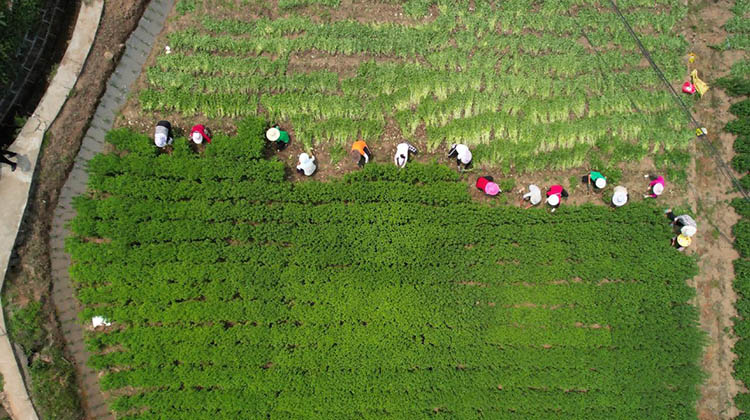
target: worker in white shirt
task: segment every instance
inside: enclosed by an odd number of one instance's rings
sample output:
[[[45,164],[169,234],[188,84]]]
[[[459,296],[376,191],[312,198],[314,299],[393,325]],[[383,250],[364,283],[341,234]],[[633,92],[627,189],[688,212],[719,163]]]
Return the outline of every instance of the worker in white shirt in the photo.
[[[472,159],[472,153],[466,145],[462,144],[452,144],[449,151],[448,157],[451,158],[455,157],[456,159],[459,170],[461,170],[461,165],[464,165],[463,170],[467,169],[471,163]]]
[[[629,196],[627,189],[623,186],[616,186],[611,200],[612,204],[615,208],[621,207],[627,203]]]
[[[680,233],[685,236],[690,237],[694,236],[697,231],[697,223],[691,216],[686,214],[677,216],[673,213],[671,208],[665,211],[666,217],[672,222],[672,226],[676,226],[680,228]]]
[[[315,158],[314,156],[310,156],[306,153],[301,153],[299,156],[299,164],[296,166],[297,172],[306,176],[310,176],[314,173],[316,169]]]
[[[162,148],[173,143],[172,129],[171,124],[167,121],[163,120],[158,122],[155,129],[154,142],[157,147]]]
[[[529,208],[537,205],[541,203],[542,199],[541,191],[539,187],[533,184],[528,186],[529,192],[523,195],[521,202],[524,208]],[[523,189],[520,191],[523,192]],[[526,202],[526,204],[522,203]]]
[[[409,154],[412,153],[417,154],[418,150],[412,145],[408,143],[404,142],[397,145],[396,152],[394,159],[396,165],[400,168],[404,168],[409,158]]]

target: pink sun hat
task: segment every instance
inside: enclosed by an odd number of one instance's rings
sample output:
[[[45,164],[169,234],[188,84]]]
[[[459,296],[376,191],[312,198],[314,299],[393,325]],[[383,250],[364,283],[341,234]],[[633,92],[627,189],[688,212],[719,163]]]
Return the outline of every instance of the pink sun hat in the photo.
[[[485,187],[484,189],[485,193],[491,196],[493,196],[497,195],[500,191],[499,185],[493,182],[488,182]]]

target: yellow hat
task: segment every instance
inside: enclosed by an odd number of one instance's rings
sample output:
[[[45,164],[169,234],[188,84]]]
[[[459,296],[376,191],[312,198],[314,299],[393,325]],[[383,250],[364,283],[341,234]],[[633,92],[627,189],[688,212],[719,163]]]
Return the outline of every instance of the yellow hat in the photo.
[[[677,236],[677,241],[680,246],[685,247],[689,246],[691,243],[691,238],[685,235],[681,234]]]

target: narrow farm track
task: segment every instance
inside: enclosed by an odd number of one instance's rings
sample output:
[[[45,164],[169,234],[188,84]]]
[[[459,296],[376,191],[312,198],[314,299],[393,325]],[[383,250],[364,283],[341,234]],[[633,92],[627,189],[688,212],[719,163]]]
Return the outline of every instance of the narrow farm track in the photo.
[[[89,356],[84,345],[84,328],[77,319],[80,306],[73,296],[73,290],[68,273],[71,258],[64,252],[64,239],[68,234],[67,224],[73,217],[75,213],[71,205],[72,198],[85,192],[88,177],[85,168],[89,160],[103,149],[105,133],[112,128],[116,113],[125,101],[133,83],[140,73],[142,67],[150,53],[150,47],[162,29],[167,17],[173,6],[175,0],[152,0],[143,15],[136,30],[129,37],[125,51],[115,71],[110,78],[106,90],[92,119],[90,127],[84,139],[73,168],[61,192],[54,215],[50,243],[53,284],[53,299],[69,353],[74,356],[88,419],[112,419],[99,386],[99,379],[95,371],[86,366]]]

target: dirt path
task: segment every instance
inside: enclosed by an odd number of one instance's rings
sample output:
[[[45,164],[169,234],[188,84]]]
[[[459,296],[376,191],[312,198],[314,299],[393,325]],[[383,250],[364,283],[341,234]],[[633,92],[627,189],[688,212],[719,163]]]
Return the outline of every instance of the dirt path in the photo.
[[[691,174],[688,192],[689,203],[698,216],[697,221],[703,227],[698,234],[696,250],[700,256],[699,264],[700,272],[693,281],[697,291],[695,302],[700,309],[700,326],[707,332],[709,340],[703,356],[702,365],[708,377],[701,389],[701,397],[697,405],[699,419],[720,419],[736,417],[739,413],[733,402],[733,397],[745,387],[733,378],[733,362],[735,358],[732,348],[735,342],[732,318],[737,315],[734,306],[736,295],[732,287],[734,276],[732,261],[739,256],[733,248],[731,230],[738,218],[727,201],[735,196],[730,180],[719,172],[717,164],[703,145],[697,141],[694,147],[694,163],[690,169]],[[690,16],[685,27],[693,29],[690,33],[684,33],[692,51],[698,56],[691,69],[697,68],[702,79],[709,82],[728,73],[732,63],[743,55],[736,52],[720,52],[708,47],[724,40],[727,34],[721,27],[731,16],[730,8],[733,2],[727,1],[710,2],[698,1],[690,3]],[[722,131],[724,124],[733,117],[728,112],[730,100],[721,89],[711,89],[700,101],[694,111],[694,116],[709,130],[710,138],[720,152],[725,163],[729,162],[733,155],[732,145],[734,137]]]

